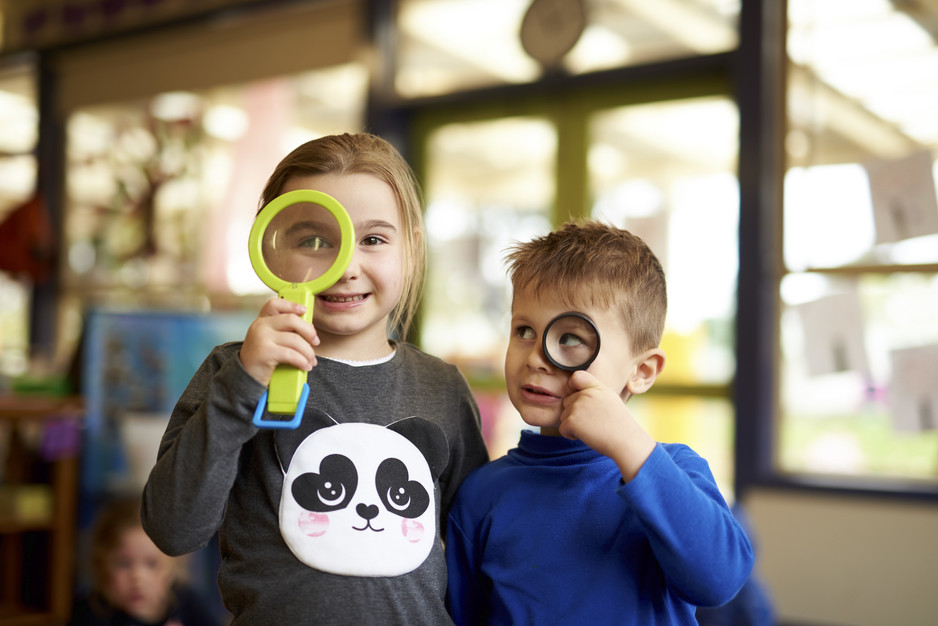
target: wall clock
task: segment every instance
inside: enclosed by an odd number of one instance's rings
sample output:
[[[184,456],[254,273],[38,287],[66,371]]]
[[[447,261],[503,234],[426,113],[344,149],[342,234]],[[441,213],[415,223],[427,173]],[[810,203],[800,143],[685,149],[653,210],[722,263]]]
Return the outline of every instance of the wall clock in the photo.
[[[570,51],[582,35],[587,23],[585,0],[533,0],[522,20],[520,31],[521,44],[526,53],[546,68],[552,68],[558,66],[563,57]]]

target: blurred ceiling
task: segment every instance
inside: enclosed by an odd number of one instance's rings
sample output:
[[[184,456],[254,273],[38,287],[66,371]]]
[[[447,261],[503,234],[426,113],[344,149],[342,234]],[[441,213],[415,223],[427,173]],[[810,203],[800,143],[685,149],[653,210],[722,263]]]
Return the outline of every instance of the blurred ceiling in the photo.
[[[789,86],[790,133],[788,147],[792,165],[850,162],[872,158],[895,158],[911,151],[938,146],[938,48],[938,0],[789,0],[789,52],[792,63]],[[544,70],[526,54],[517,35],[531,0],[401,0],[399,13],[400,41],[396,88],[403,96],[426,96],[486,85],[535,81]],[[729,50],[737,45],[736,26],[740,6],[738,0],[584,0],[588,27],[562,62],[566,72],[577,73]]]
[[[854,162],[866,158],[894,158],[914,150],[938,146],[938,47],[938,0],[789,0],[789,53],[792,61],[789,95],[790,129],[787,146],[791,164]],[[396,88],[403,97],[427,96],[486,85],[534,81],[544,70],[525,52],[518,35],[531,0],[399,0]],[[586,27],[562,63],[567,72],[578,73],[734,49],[740,0],[582,0],[587,20]],[[4,70],[0,68],[0,156],[28,156],[36,141],[35,93],[30,73],[21,69]],[[321,99],[306,98],[304,117],[313,119],[329,115]],[[22,176],[0,167],[0,195],[10,186],[16,187]],[[634,143],[655,151],[654,136],[647,133]],[[576,0],[537,0],[541,5],[570,7]],[[231,5],[253,3],[234,0]]]

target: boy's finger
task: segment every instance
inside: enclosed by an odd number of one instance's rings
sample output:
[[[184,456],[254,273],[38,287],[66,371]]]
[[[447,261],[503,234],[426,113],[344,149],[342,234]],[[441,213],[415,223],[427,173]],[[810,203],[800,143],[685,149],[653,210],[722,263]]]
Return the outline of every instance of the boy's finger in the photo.
[[[601,387],[602,385],[598,378],[587,371],[583,370],[572,372],[568,382],[569,386],[576,391],[580,391],[591,387],[596,388]]]

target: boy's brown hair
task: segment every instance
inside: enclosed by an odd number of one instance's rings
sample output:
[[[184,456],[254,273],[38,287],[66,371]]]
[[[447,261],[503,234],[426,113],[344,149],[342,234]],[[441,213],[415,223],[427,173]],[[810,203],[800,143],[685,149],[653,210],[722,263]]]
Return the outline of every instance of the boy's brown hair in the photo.
[[[528,290],[536,294],[553,291],[567,304],[573,307],[579,302],[606,308],[618,306],[631,341],[630,349],[634,354],[659,346],[663,334],[667,305],[666,279],[660,262],[643,240],[630,232],[598,221],[574,221],[565,224],[557,230],[528,242],[515,244],[507,251],[508,270],[515,294],[522,290]]]
[[[419,187],[411,167],[388,141],[374,134],[360,133],[325,136],[305,143],[296,148],[278,164],[266,183],[261,199],[261,208],[277,197],[290,179],[300,176],[335,175],[358,173],[371,175],[389,184],[397,201],[401,221],[405,258],[404,284],[401,299],[392,312],[389,322],[391,331],[400,330],[400,338],[405,339],[419,303],[426,271],[426,245]]]

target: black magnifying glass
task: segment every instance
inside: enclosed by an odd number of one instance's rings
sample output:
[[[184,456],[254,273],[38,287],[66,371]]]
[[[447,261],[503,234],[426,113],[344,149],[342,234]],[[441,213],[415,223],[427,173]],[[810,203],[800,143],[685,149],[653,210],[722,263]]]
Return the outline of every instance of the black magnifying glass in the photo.
[[[600,348],[600,336],[597,326],[586,314],[572,311],[558,315],[549,322],[544,331],[542,341],[544,353],[549,362],[560,369],[570,372],[587,369],[598,355]]]

